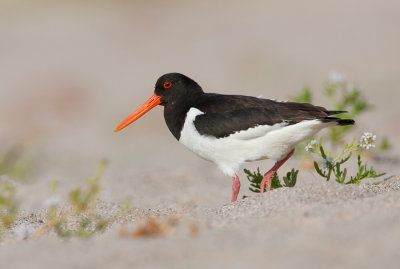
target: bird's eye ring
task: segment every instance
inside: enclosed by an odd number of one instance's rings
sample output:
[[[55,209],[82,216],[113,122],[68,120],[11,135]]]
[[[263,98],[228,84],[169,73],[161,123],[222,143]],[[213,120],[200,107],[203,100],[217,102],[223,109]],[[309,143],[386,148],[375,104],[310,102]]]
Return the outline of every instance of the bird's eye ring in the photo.
[[[172,84],[170,81],[166,81],[165,83],[164,81],[164,85],[163,83],[164,88],[169,88],[173,85]]]

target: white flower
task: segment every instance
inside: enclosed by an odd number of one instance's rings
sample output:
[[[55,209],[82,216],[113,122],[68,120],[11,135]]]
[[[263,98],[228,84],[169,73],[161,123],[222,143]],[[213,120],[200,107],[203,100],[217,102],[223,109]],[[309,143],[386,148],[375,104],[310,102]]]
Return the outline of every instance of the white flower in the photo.
[[[14,232],[18,239],[22,240],[26,239],[30,237],[34,234],[36,230],[33,226],[34,225],[28,224],[22,224],[22,225],[15,227]]]
[[[329,82],[337,84],[344,83],[346,82],[347,76],[344,74],[339,73],[335,70],[331,70],[329,74]]]
[[[334,158],[332,157],[328,157],[325,159],[323,159],[323,168],[326,169],[328,168],[328,163],[330,163],[332,167],[333,166],[335,165]]]
[[[370,132],[363,132],[365,133],[361,136],[359,145],[363,148],[368,150],[369,149],[372,147],[376,147],[375,146],[373,143],[376,139],[376,135],[375,135]]]
[[[311,140],[313,141],[310,141],[308,145],[305,148],[306,151],[311,152],[315,152],[317,147],[317,141],[315,140]]]
[[[57,207],[61,202],[61,198],[58,196],[50,196],[50,197],[43,201],[42,204],[44,207],[48,208],[53,207]]]

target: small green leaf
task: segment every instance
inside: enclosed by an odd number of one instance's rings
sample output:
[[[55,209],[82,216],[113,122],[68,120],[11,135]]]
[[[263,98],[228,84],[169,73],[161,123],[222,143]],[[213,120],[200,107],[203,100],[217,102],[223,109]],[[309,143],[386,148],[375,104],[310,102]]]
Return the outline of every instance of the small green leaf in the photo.
[[[321,155],[323,159],[327,159],[327,155],[325,153],[321,142],[320,147]]]
[[[314,165],[315,169],[319,175],[323,176],[321,177],[326,177],[325,173],[320,169],[318,164],[315,160],[314,163]]]

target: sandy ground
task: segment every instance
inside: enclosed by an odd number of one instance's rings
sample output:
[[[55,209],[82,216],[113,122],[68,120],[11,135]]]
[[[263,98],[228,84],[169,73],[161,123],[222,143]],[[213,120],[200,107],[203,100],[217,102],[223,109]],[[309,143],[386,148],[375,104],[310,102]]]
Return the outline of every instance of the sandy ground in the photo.
[[[344,186],[334,182],[324,182],[317,178],[310,177],[302,178],[295,188],[286,188],[272,191],[266,195],[252,195],[233,204],[226,203],[211,207],[205,204],[217,204],[223,199],[228,200],[230,194],[220,195],[223,186],[209,186],[207,180],[200,181],[196,178],[189,178],[182,174],[160,180],[157,175],[149,174],[146,177],[150,185],[159,185],[157,191],[146,186],[148,196],[139,198],[144,203],[154,203],[152,207],[133,207],[119,223],[114,225],[104,233],[88,240],[78,239],[62,240],[54,235],[46,235],[37,240],[30,239],[24,240],[18,239],[18,235],[9,234],[3,243],[0,258],[2,268],[41,268],[45,267],[70,268],[206,268],[245,268],[258,266],[314,268],[375,268],[379,267],[398,268],[400,226],[400,177],[391,177],[379,185]],[[159,236],[139,238],[123,234],[132,234],[147,217],[152,217],[160,223],[166,223],[169,217],[175,217],[178,221]],[[18,222],[18,226],[29,223],[35,227],[40,227],[39,221],[45,219],[43,210],[30,210],[25,212]],[[104,214],[114,214],[119,208],[108,202],[101,202],[98,210]],[[152,198],[161,190],[167,191],[168,195],[159,194],[164,198]],[[184,190],[172,186],[182,186],[182,182],[186,182]],[[118,182],[128,184],[127,179]]]
[[[64,1],[4,1],[0,2],[0,153],[15,145],[23,145],[24,158],[33,164],[28,176],[15,182],[21,213],[15,225],[0,244],[0,268],[251,268],[257,266],[311,268],[400,268],[400,157],[399,98],[400,22],[398,1],[368,1],[354,0],[327,2],[308,0],[299,2],[287,1],[222,2],[206,1],[196,4],[180,1],[160,3],[156,1]],[[163,73],[178,71],[193,77],[207,91],[262,96],[284,100],[297,94],[303,85],[308,84],[315,90],[315,103],[330,107],[320,89],[332,69],[346,74],[349,81],[359,84],[373,107],[359,118],[349,137],[358,137],[365,131],[373,131],[380,139],[386,135],[392,146],[391,151],[380,153],[370,163],[379,171],[387,172],[379,185],[344,186],[334,182],[325,182],[310,170],[301,170],[296,188],[286,188],[259,195],[250,192],[244,174],[240,173],[244,198],[230,205],[231,182],[212,164],[198,158],[174,140],[163,122],[162,109],[156,109],[121,133],[113,134],[113,127],[151,96],[155,80]],[[123,218],[100,234],[88,240],[73,238],[65,241],[50,232],[38,239],[20,239],[16,230],[28,224],[37,229],[47,217],[43,202],[50,197],[50,183],[54,178],[61,182],[56,194],[65,202],[69,189],[84,185],[84,179],[92,175],[99,160],[104,158],[110,162],[101,181],[102,188],[98,212],[106,216],[114,214],[126,199],[132,200],[132,207]],[[164,224],[171,216],[177,220],[162,236],[137,238],[120,234],[132,232],[150,216]],[[266,170],[272,166],[271,160],[249,164],[246,168]],[[302,157],[295,157],[282,167],[283,172],[300,165]],[[0,181],[9,180],[3,174]]]

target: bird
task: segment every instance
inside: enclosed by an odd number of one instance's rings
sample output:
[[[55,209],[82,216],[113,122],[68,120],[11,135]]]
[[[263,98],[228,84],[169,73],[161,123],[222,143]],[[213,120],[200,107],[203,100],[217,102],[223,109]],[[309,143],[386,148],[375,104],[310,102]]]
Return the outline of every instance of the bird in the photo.
[[[310,104],[285,101],[281,102],[264,98],[241,95],[228,95],[213,93],[206,93],[199,84],[187,76],[180,73],[167,73],[158,78],[153,95],[141,106],[118,125],[114,130],[116,132],[120,131],[141,117],[150,110],[159,105],[164,107],[164,118],[167,126],[174,137],[188,149],[203,159],[213,162],[226,175],[232,177],[232,195],[231,202],[236,202],[239,193],[241,184],[238,175],[239,168],[247,162],[270,159],[275,161],[275,165],[264,175],[260,185],[260,192],[269,191],[271,187],[272,178],[279,168],[293,155],[295,146],[301,142],[311,137],[324,128],[334,126],[352,125],[356,122],[351,119],[343,119],[331,116],[344,113],[348,111],[330,111],[323,107]]]

